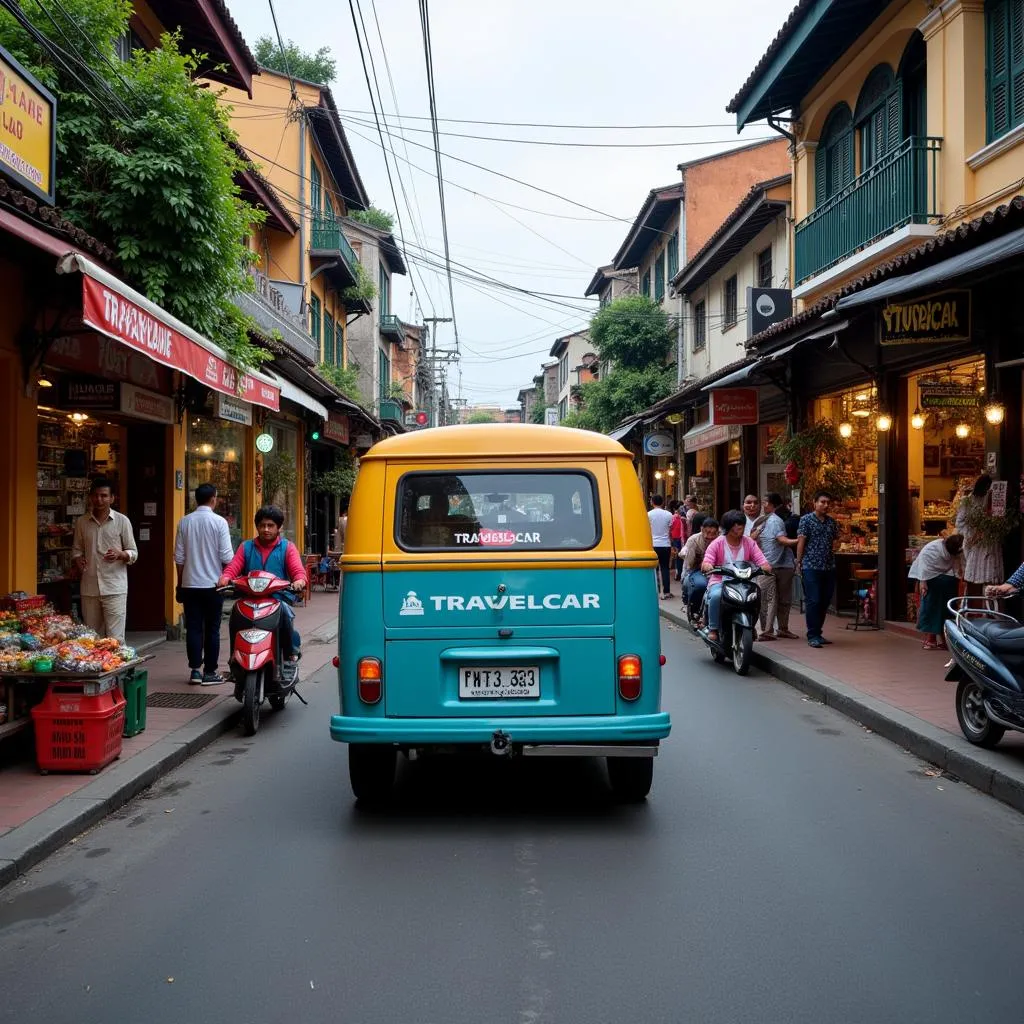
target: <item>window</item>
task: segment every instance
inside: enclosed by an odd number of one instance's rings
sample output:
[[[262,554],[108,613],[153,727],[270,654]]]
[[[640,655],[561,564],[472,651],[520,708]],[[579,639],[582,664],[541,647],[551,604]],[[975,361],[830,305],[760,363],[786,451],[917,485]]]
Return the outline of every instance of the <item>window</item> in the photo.
[[[321,175],[318,167],[314,161],[311,165],[310,184],[310,205],[314,215],[315,216],[319,215],[322,209],[323,201],[323,195]]]
[[[317,343],[318,350],[321,339],[321,303],[319,297],[313,295],[310,300],[309,306],[310,320],[310,334]]]
[[[519,472],[409,473],[401,478],[396,506],[396,541],[404,549],[431,549],[482,550],[493,554],[496,547],[505,550],[581,550],[593,547],[601,536],[594,483],[589,474],[578,472]]]
[[[378,348],[379,396],[381,400],[386,400],[389,396],[391,381],[391,362],[386,352]]]
[[[323,361],[326,365],[331,366],[336,365],[336,361],[334,348],[335,330],[335,322],[333,317],[325,312],[323,326]]]
[[[707,330],[706,313],[706,304],[703,299],[693,306],[694,330],[693,352],[702,351],[706,345],[706,334]]]
[[[738,287],[737,276],[733,275],[725,281],[723,289],[723,331],[736,325],[738,318],[738,303],[737,299]]]
[[[115,46],[116,56],[123,62],[128,62],[131,58],[132,54],[137,50],[145,50],[146,48],[140,36],[133,29],[129,28],[115,41]]]
[[[379,264],[379,293],[378,314],[381,318],[390,314],[390,280],[383,264]]]
[[[642,280],[641,291],[642,295],[646,297],[650,297],[651,291],[651,275],[649,269],[644,275]]]
[[[558,407],[558,421],[560,422],[565,419],[568,414],[568,402],[566,398],[562,398],[559,402]]]
[[[568,380],[568,351],[560,358],[558,369],[558,387],[560,391],[566,384]]]
[[[865,81],[858,100],[855,121],[860,147],[862,173],[873,166],[902,143],[902,92],[901,83],[895,79],[891,67],[887,64],[880,64],[872,70]]]
[[[344,366],[345,354],[344,326],[340,321],[336,324],[335,333],[335,366]]]
[[[769,246],[757,254],[756,261],[756,279],[758,288],[771,288],[773,278],[772,255],[772,248]]]
[[[665,293],[665,264],[664,253],[659,253],[654,264],[654,276],[655,300],[660,303],[664,297]]]
[[[987,0],[985,7],[986,33],[986,95],[987,139],[991,141],[1000,137],[1024,121],[1024,0]]]
[[[679,267],[678,265],[679,261],[678,232],[673,232],[667,244],[666,252],[667,264],[667,277],[670,282],[675,277],[678,272]]]
[[[853,118],[848,106],[843,102],[833,109],[826,120],[815,155],[815,205],[820,207],[854,180]]]

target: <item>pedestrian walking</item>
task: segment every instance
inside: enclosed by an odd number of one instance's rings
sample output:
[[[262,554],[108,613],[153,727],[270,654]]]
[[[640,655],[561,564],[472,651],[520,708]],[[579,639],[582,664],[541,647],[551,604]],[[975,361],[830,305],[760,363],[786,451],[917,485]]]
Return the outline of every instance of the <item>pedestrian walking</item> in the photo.
[[[195,685],[215,685],[225,681],[217,671],[220,652],[220,635],[224,600],[217,590],[217,584],[224,567],[231,561],[233,553],[228,522],[216,513],[217,489],[212,483],[202,483],[195,490],[196,509],[178,522],[174,551],[177,576],[176,599],[183,605],[186,631],[186,652],[190,674],[189,683]]]
[[[761,514],[761,502],[757,495],[748,495],[744,498],[743,505],[743,512],[745,516],[745,523],[744,536],[750,537],[753,530],[762,523],[764,518]]]
[[[955,523],[956,531],[964,537],[964,551],[965,555],[964,576],[969,596],[981,596],[986,585],[1001,583],[1004,577],[1002,542],[993,535],[986,535],[981,528],[986,519],[990,517],[992,477],[984,473],[976,481],[970,493],[962,496],[957,512]]]
[[[695,496],[691,494],[684,495],[683,503],[685,512],[684,513],[690,528],[691,537],[695,531],[693,524],[693,518],[699,511]]]
[[[834,547],[839,535],[838,522],[827,514],[833,500],[827,491],[821,490],[814,495],[813,511],[802,516],[799,522],[796,567],[802,576],[807,628],[807,643],[813,648],[820,648],[833,642],[823,637],[822,632],[827,613],[835,588],[836,577]]]
[[[662,600],[671,597],[670,570],[671,539],[670,535],[672,516],[664,507],[664,496],[657,494],[651,498],[652,507],[648,513],[653,546],[658,558]]]
[[[668,507],[673,516],[670,531],[670,539],[672,551],[671,565],[674,569],[675,580],[679,582],[682,578],[682,550],[688,538],[688,523],[685,517],[685,509],[682,502],[673,500]]]
[[[346,503],[339,512],[337,519],[334,537],[334,551],[343,553],[348,522],[348,507]]]
[[[773,567],[773,574],[757,578],[762,590],[762,600],[760,618],[761,640],[796,639],[796,635],[789,630],[789,620],[795,571],[795,552],[797,541],[788,538],[785,524],[778,511],[782,508],[782,497],[774,492],[766,495],[763,504],[763,515],[751,533],[751,538],[757,542],[766,558]],[[776,617],[778,624],[775,628]]]
[[[946,604],[957,595],[964,568],[963,550],[964,538],[959,534],[953,534],[945,538],[939,538],[928,543],[921,548],[908,573],[909,578],[918,581],[919,592],[921,597],[917,621],[917,630],[924,635],[923,650],[947,649],[943,632],[943,623],[949,615]]]
[[[71,557],[81,576],[80,590],[82,616],[84,624],[101,636],[112,637],[124,643],[128,584],[127,567],[137,561],[138,553],[130,521],[126,516],[112,508],[113,490],[110,479],[99,477],[92,481],[88,497],[91,511],[77,519],[75,524]]]

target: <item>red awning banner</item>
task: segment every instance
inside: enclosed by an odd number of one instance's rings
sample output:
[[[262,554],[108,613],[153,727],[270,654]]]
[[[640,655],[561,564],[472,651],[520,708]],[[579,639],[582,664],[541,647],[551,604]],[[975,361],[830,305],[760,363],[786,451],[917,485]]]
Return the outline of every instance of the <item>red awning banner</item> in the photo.
[[[82,321],[97,331],[147,356],[159,364],[186,374],[220,393],[236,397],[274,411],[280,409],[280,388],[258,373],[242,373],[232,366],[223,350],[111,275],[80,256],[68,256],[61,260],[58,271],[64,273],[79,271],[82,275]]]

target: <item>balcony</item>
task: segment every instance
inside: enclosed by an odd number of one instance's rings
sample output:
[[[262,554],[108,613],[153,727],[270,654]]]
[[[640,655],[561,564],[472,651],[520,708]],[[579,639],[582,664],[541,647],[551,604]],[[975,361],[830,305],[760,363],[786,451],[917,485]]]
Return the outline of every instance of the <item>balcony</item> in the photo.
[[[795,229],[795,274],[797,287],[794,293],[799,298],[799,286],[877,241],[909,225],[926,225],[938,218],[937,185],[938,160],[942,139],[930,137],[910,137],[899,147],[863,173],[798,224]]]
[[[319,361],[319,346],[308,333],[306,318],[291,311],[288,303],[301,300],[301,292],[293,296],[286,295],[286,290],[292,286],[288,282],[273,282],[264,274],[250,270],[254,283],[254,291],[238,292],[234,298],[235,305],[245,314],[251,317],[265,334],[279,338],[287,347],[307,360]]]
[[[400,425],[404,423],[403,411],[399,402],[389,398],[379,400],[379,418],[383,421],[392,421]]]
[[[379,327],[381,334],[392,336],[400,340],[404,340],[404,324],[396,315],[380,315]]]
[[[331,275],[340,290],[357,284],[359,259],[346,238],[339,223],[331,217],[313,216],[310,258],[313,265],[326,267],[325,272]]]

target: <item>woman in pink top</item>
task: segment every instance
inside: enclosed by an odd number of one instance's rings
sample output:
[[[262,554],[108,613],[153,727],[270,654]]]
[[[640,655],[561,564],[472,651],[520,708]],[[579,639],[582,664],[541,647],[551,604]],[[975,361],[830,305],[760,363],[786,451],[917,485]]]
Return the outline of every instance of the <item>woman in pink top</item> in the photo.
[[[729,511],[723,517],[721,523],[723,534],[708,545],[702,564],[702,572],[709,577],[707,593],[709,640],[718,641],[722,584],[722,575],[710,573],[714,567],[743,561],[752,562],[769,574],[773,570],[756,542],[745,536],[746,516],[740,511]]]

